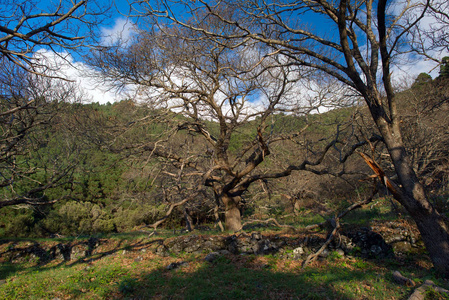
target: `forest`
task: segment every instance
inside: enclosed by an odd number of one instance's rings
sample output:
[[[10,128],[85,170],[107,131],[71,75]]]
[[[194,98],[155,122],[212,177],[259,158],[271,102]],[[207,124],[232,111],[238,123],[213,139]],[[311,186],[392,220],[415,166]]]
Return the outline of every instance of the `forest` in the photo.
[[[288,283],[298,275],[305,284],[317,271],[307,271],[307,264],[319,269],[324,258],[330,257],[326,270],[340,263],[349,269],[366,267],[375,274],[375,262],[369,267],[366,259],[389,259],[380,273],[401,269],[407,276],[436,279],[437,284],[392,273],[378,298],[424,297],[430,289],[440,300],[447,296],[449,269],[449,118],[448,3],[442,2],[391,3],[387,1],[146,1],[127,2],[127,17],[131,27],[105,37],[102,27],[123,5],[98,1],[61,1],[57,8],[30,1],[1,4],[0,46],[0,257],[4,274],[27,274],[27,263],[42,269],[59,254],[68,263],[82,243],[87,249],[81,263],[100,261],[108,254],[131,251],[135,264],[144,259],[135,252],[151,248],[154,256],[170,257],[173,261],[166,270],[175,270],[188,287],[193,279],[181,272],[190,267],[204,277],[229,265],[251,264],[242,276],[252,282],[253,271],[262,266],[276,271],[281,262],[289,272]],[[93,298],[158,297],[150,281],[166,288],[159,298],[166,298],[172,285],[141,278],[160,275],[160,268],[145,277],[124,269],[123,261],[106,284],[73,290],[65,286],[50,296]],[[78,81],[63,76],[65,63],[84,70],[81,77],[122,97],[111,103],[89,98]],[[279,290],[265,298],[278,299],[330,297],[319,283],[306,295],[289,285],[285,295]],[[51,294],[30,294],[24,289],[13,297],[11,293],[21,280],[1,275],[0,292],[5,285],[5,298],[36,297],[45,298]],[[438,74],[398,75],[399,71],[423,60],[432,61]],[[369,293],[367,287],[357,295],[353,287],[338,288],[329,283],[339,294],[334,297],[357,299]],[[139,237],[97,255],[93,252],[128,234]],[[223,298],[253,298],[259,291],[247,292],[239,285],[239,295],[222,293]],[[356,241],[361,232],[377,243],[366,248]],[[217,268],[203,273],[195,253]],[[408,288],[388,295],[393,281]],[[264,255],[240,262],[237,254]],[[419,272],[406,268],[405,259],[419,266]],[[362,284],[384,284],[368,276]],[[49,52],[64,64],[49,63]],[[213,298],[206,290],[204,296],[195,294],[192,298]],[[267,276],[275,281],[278,272],[271,270]],[[403,237],[409,248],[398,248]],[[151,268],[161,262],[151,256]],[[200,248],[188,242],[192,239],[206,248]],[[350,266],[343,259],[355,259]],[[296,271],[296,262],[305,271]],[[114,289],[110,283],[120,281]],[[416,283],[423,284],[413,291]]]

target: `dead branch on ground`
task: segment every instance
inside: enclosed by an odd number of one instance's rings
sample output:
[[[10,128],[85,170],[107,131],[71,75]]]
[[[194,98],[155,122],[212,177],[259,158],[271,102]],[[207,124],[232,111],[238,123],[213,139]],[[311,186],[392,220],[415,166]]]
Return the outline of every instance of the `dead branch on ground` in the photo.
[[[408,287],[413,287],[415,286],[415,282],[409,278],[404,276],[398,271],[394,271],[392,274],[393,278],[393,280],[397,283],[401,285],[404,285]]]
[[[332,231],[328,237],[326,241],[319,250],[315,253],[310,254],[303,263],[302,268],[304,268],[311,262],[317,258],[328,246],[333,239],[340,227],[340,223],[339,223],[338,219],[333,219],[334,222],[330,221],[333,223],[334,223],[334,227]]]
[[[423,285],[422,285],[416,289],[415,290],[412,295],[407,299],[410,300],[423,300],[426,298],[427,290],[432,289],[436,292],[449,296],[449,290],[436,286],[431,280],[426,280]]]
[[[283,225],[278,222],[275,218],[270,218],[266,220],[251,220],[244,223],[239,231],[241,231],[242,230],[244,226],[255,223],[258,223],[267,224],[271,222],[275,224],[277,227],[284,228],[288,228],[294,231],[295,232],[297,232],[297,230],[294,226],[290,225]]]
[[[333,228],[326,241],[318,251],[309,255],[304,262],[302,267],[304,268],[311,262],[317,258],[327,247],[333,239],[337,233],[340,228],[340,220],[349,213],[349,212],[361,207],[366,204],[371,202],[378,191],[374,182],[373,187],[374,185],[373,191],[371,196],[365,200],[356,203],[348,207],[335,218],[329,219],[321,223],[307,226],[304,230],[309,230],[319,228],[324,228],[330,224]]]

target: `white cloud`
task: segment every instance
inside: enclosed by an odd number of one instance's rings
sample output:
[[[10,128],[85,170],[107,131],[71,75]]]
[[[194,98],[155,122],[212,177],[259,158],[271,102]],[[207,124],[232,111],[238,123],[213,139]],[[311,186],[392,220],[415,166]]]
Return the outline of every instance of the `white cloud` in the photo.
[[[94,71],[87,65],[81,62],[75,62],[72,56],[67,53],[56,53],[44,50],[40,50],[35,54],[34,58],[39,60],[39,63],[46,66],[45,71],[42,66],[42,72],[48,75],[62,78],[68,80],[73,81],[78,91],[76,98],[81,98],[83,102],[98,102],[102,104],[121,100],[125,97],[116,94],[111,89],[106,86],[99,86],[97,83],[96,78],[89,76],[86,74],[95,75]],[[59,79],[55,79],[56,85]]]
[[[448,47],[435,47],[434,41],[428,33],[432,31],[444,34],[448,29],[448,23],[437,19],[436,16],[431,9],[427,9],[425,16],[419,22],[408,34],[409,43],[414,42],[412,46],[416,49],[424,48],[427,55],[435,60],[441,61],[443,57],[449,55]],[[415,52],[403,54],[402,60],[406,63],[398,62],[393,69],[393,74],[397,77],[414,77],[424,72],[430,74],[433,78],[437,77],[439,72],[438,63],[429,59],[424,56],[418,56]],[[414,22],[422,13],[427,1],[423,0],[396,0],[391,3],[389,12],[397,16],[402,16],[398,23],[401,27]],[[447,9],[449,6],[447,0],[431,0],[430,6],[438,7]]]
[[[438,77],[439,73],[439,65],[435,62],[431,60],[421,57],[421,59],[413,61],[413,62],[401,65],[399,64],[393,66],[392,69],[394,79],[399,80],[402,78],[415,78],[421,73],[427,73],[434,78]],[[441,58],[445,56],[444,54],[441,54]]]
[[[112,28],[102,28],[101,33],[101,44],[107,46],[107,45],[122,44],[127,44],[135,33],[135,24],[128,19],[123,18],[119,18],[115,20],[115,23]]]

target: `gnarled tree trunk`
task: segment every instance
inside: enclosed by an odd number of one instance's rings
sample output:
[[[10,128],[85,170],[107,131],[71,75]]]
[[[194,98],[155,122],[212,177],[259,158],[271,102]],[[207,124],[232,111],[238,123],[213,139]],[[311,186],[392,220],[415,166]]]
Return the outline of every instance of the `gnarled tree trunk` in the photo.
[[[221,198],[225,206],[225,226],[226,230],[235,231],[237,231],[241,229],[242,225],[241,221],[240,202],[240,197],[232,197],[228,195],[224,194],[223,194]]]

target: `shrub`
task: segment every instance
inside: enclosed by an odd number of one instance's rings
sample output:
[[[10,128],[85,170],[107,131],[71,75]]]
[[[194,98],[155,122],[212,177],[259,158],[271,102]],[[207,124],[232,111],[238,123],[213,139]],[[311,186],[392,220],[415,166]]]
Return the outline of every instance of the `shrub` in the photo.
[[[83,202],[69,201],[50,213],[44,222],[47,229],[51,232],[67,235],[87,234],[103,232],[110,232],[114,230],[114,226],[109,212],[104,208],[99,205],[88,202]]]

